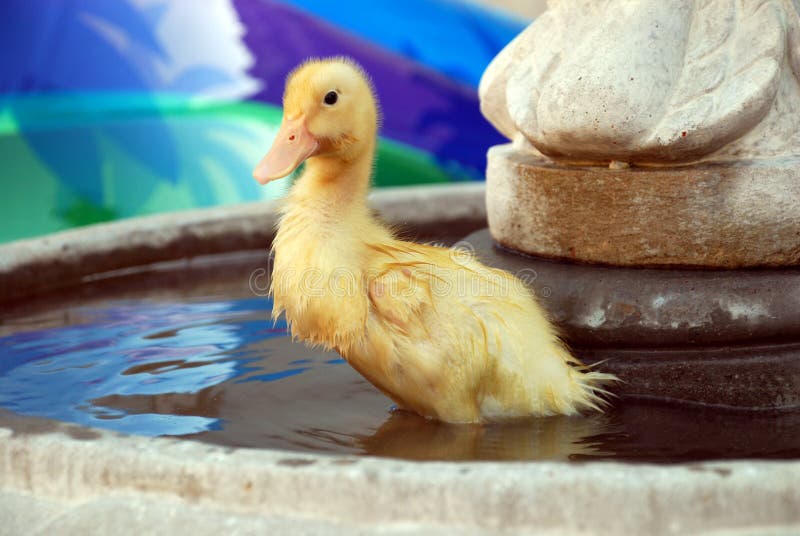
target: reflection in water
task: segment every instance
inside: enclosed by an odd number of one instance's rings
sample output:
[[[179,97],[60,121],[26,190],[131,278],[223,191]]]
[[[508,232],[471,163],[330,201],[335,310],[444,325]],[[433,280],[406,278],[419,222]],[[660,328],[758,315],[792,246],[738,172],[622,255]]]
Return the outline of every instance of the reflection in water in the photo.
[[[602,447],[583,440],[603,430],[607,416],[597,415],[584,418],[573,418],[561,416],[537,419],[526,419],[508,423],[484,425],[451,425],[423,419],[414,414],[397,411],[372,435],[360,440],[359,444],[369,454],[419,460],[566,460],[573,456],[581,454],[589,456],[602,453]]]
[[[269,319],[269,302],[261,297],[236,300],[127,300],[69,309],[69,325],[41,327],[41,323],[16,320],[0,339],[0,406],[21,413],[144,435],[169,435],[240,447],[267,447],[318,452],[365,454],[423,460],[574,460],[615,459],[658,462],[729,458],[795,458],[800,456],[800,414],[750,416],[622,402],[612,412],[581,417],[554,417],[485,425],[446,425],[402,411],[390,411],[391,402],[358,375],[335,353],[311,350],[289,341],[283,324],[273,325]]]

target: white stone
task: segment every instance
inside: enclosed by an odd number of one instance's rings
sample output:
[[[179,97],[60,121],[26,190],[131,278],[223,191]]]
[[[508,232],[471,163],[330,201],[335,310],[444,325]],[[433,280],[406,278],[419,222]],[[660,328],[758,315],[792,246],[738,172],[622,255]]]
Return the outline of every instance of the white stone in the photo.
[[[613,160],[635,164],[662,164],[788,156],[800,153],[800,90],[797,79],[800,68],[800,20],[793,0],[550,0],[548,10],[507,46],[488,67],[479,86],[483,111],[496,128],[529,152],[531,147],[554,160],[576,163],[607,164]]]

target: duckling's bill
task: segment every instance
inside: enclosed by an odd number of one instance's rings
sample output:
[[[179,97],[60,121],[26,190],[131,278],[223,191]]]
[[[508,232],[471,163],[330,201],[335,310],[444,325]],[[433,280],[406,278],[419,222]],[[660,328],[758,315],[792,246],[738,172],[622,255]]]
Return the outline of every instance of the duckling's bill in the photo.
[[[262,185],[290,174],[305,160],[316,153],[319,148],[319,142],[308,130],[305,125],[305,118],[301,116],[294,119],[284,119],[269,152],[264,156],[253,171],[253,177]]]

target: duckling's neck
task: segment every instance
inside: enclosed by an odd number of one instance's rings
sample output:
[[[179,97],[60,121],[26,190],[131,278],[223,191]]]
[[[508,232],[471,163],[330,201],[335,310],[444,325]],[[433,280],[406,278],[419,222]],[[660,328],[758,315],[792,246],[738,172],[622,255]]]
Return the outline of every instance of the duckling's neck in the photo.
[[[353,158],[347,159],[319,156],[309,159],[302,175],[296,182],[288,196],[275,245],[276,254],[286,254],[286,250],[295,249],[300,240],[316,252],[313,256],[322,264],[333,264],[349,258],[354,259],[362,258],[366,243],[387,238],[390,233],[374,219],[367,205],[367,199],[372,169],[374,152],[371,145],[367,150]],[[281,247],[291,242],[291,247]]]
[[[373,158],[370,154],[349,162],[318,157],[310,159],[303,174],[294,185],[288,197],[273,245],[275,254],[271,287],[275,315],[284,310],[294,332],[313,342],[344,349],[359,338],[355,335],[363,330],[367,310],[365,292],[340,292],[344,288],[360,288],[368,268],[369,244],[384,242],[391,239],[391,233],[372,217],[366,203]]]
[[[331,156],[319,156],[311,158],[306,162],[304,171],[293,187],[289,197],[289,206],[302,205],[307,210],[311,208],[322,211],[327,216],[336,217],[366,208],[366,201],[372,171],[374,152],[371,148],[357,157],[347,160]]]

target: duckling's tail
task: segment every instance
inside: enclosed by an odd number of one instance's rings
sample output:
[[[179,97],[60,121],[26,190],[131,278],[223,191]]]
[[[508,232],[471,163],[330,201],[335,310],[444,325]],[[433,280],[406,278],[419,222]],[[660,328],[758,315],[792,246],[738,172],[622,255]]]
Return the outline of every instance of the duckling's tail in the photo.
[[[572,355],[560,341],[554,341],[549,350],[539,354],[539,358],[532,361],[533,366],[529,377],[533,384],[532,388],[540,395],[534,399],[540,404],[538,412],[544,415],[575,415],[588,410],[602,411],[609,406],[609,401],[614,395],[608,388],[611,384],[620,381],[615,375],[594,370],[594,366],[585,365]]]
[[[603,362],[586,365],[570,355],[565,361],[569,367],[570,399],[575,410],[580,411],[589,409],[597,411],[602,411],[610,405],[609,399],[617,396],[605,387],[622,381],[614,374],[592,370]]]

